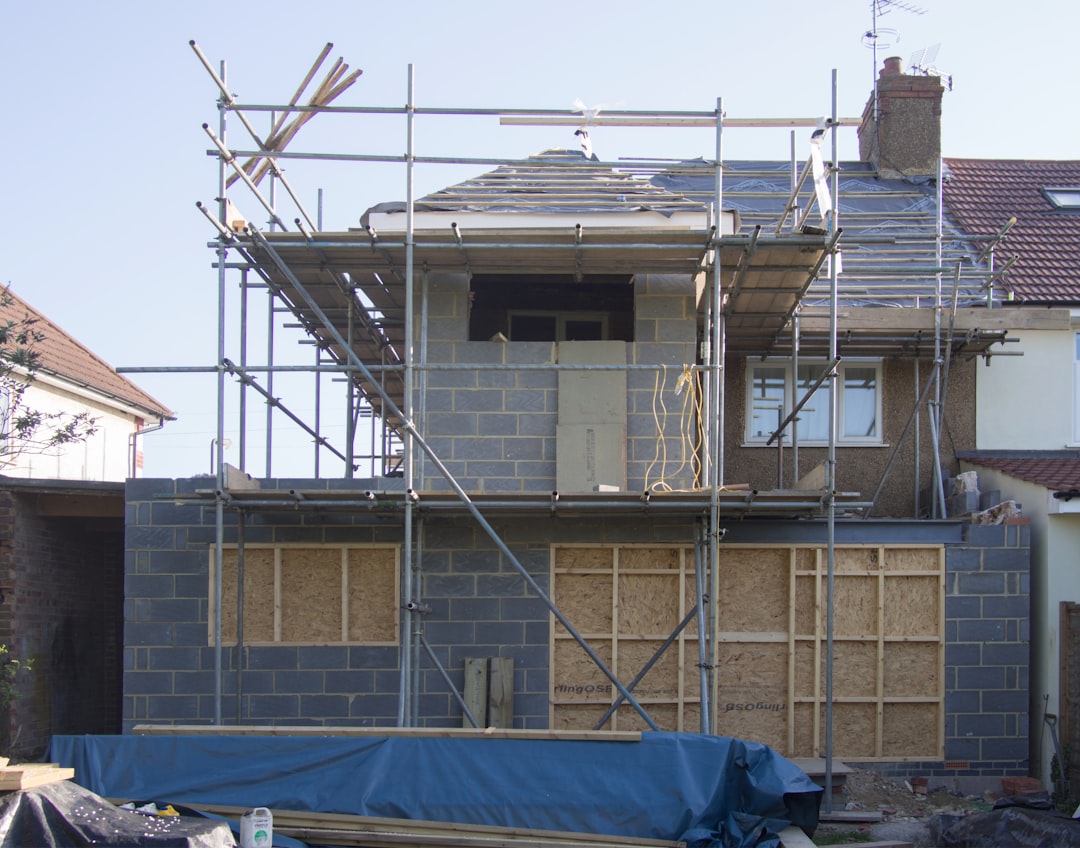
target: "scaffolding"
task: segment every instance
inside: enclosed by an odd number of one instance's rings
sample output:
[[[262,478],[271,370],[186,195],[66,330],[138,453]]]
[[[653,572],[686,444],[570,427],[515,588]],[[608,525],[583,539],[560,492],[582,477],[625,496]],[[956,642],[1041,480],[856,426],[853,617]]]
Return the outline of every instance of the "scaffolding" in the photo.
[[[958,303],[993,300],[993,282],[974,262],[967,244],[945,238],[940,203],[924,205],[925,191],[912,187],[908,207],[872,212],[839,213],[842,190],[857,193],[868,173],[840,174],[836,133],[860,121],[838,115],[835,71],[829,118],[760,119],[728,118],[720,101],[705,111],[613,111],[598,115],[543,109],[424,108],[416,103],[411,65],[404,108],[329,105],[357,80],[339,60],[305,105],[299,100],[331,51],[328,44],[289,103],[274,105],[241,103],[228,90],[224,63],[216,70],[192,41],[191,46],[219,90],[217,130],[205,126],[218,166],[218,208],[196,204],[213,228],[218,280],[217,445],[225,439],[226,379],[239,383],[240,472],[247,471],[248,396],[253,392],[266,402],[266,477],[270,477],[275,415],[287,417],[313,440],[315,478],[324,452],[337,457],[352,478],[362,459],[371,462],[372,476],[402,477],[402,495],[392,500],[377,492],[268,490],[242,485],[217,450],[213,486],[192,496],[216,510],[215,724],[222,724],[222,556],[226,510],[238,514],[239,567],[242,573],[244,515],[286,509],[392,512],[402,522],[402,629],[399,725],[416,723],[421,651],[449,679],[423,634],[419,529],[426,514],[468,514],[610,681],[617,694],[654,730],[657,726],[628,685],[615,676],[490,524],[488,514],[604,515],[669,514],[699,518],[696,616],[702,637],[701,732],[717,732],[715,638],[721,557],[722,521],[745,516],[824,516],[828,530],[828,647],[826,707],[831,710],[834,527],[838,516],[868,515],[874,501],[836,489],[837,364],[844,355],[909,357],[930,359],[934,366],[912,412],[913,421],[931,393],[940,413],[947,363],[954,357],[989,356],[1006,338],[1005,329],[955,328]],[[413,303],[418,281],[440,271],[470,274],[502,272],[564,274],[656,273],[708,277],[698,319],[703,352],[697,369],[704,384],[700,483],[694,491],[489,495],[467,492],[424,438],[424,380],[440,369],[485,367],[431,362],[426,351],[426,302]],[[671,184],[689,207],[709,210],[703,227],[489,229],[473,233],[457,222],[441,229],[418,228],[413,171],[419,165],[495,166],[511,173],[557,168],[566,196],[536,202],[539,211],[588,203],[602,173],[624,190]],[[821,490],[761,492],[724,486],[724,364],[729,356],[823,357],[829,364],[808,394],[790,400],[794,410],[773,434],[783,452],[785,431],[798,477],[798,435],[790,426],[800,406],[819,388],[828,398],[829,440]],[[497,119],[502,126],[709,127],[715,131],[715,158],[676,162],[648,160],[538,162],[530,160],[418,155],[414,123],[419,116]],[[405,169],[404,227],[383,233],[371,225],[331,232],[307,212],[279,166],[286,159],[381,163]],[[304,153],[284,149],[300,128],[316,115],[396,115],[406,123],[405,155]],[[317,400],[325,377],[343,379],[348,422],[344,446],[336,446],[275,395],[273,376],[292,371],[312,374]],[[791,161],[783,169],[763,170],[760,163],[724,163],[724,131],[752,127],[791,128]],[[311,366],[274,364],[272,334],[280,310],[313,342],[316,352]],[[267,364],[252,365],[247,347],[248,291],[267,291]],[[239,361],[226,356],[226,279],[231,272],[240,275],[242,301]],[[743,199],[758,191],[768,202],[739,210],[742,226],[724,234],[725,184],[735,181]],[[229,190],[240,186],[264,208],[271,222],[265,231],[239,218]],[[878,309],[873,316],[846,315],[841,339],[840,304],[932,308]],[[451,491],[429,491],[417,466],[425,457]],[[806,162],[796,160],[795,129],[816,130]],[[231,147],[226,126],[234,116],[255,146]],[[449,211],[468,211],[476,196],[438,197]],[[271,114],[271,130],[262,137],[247,115]],[[280,185],[296,210],[289,222],[276,199]],[[955,273],[951,304],[943,291],[942,274]],[[368,430],[368,451],[356,452],[357,436]],[[572,364],[491,367],[573,369]],[[826,723],[826,752],[832,752],[830,711]],[[940,462],[935,462],[937,490],[942,492]],[[259,184],[269,176],[268,196]],[[821,153],[831,143],[831,161]]]

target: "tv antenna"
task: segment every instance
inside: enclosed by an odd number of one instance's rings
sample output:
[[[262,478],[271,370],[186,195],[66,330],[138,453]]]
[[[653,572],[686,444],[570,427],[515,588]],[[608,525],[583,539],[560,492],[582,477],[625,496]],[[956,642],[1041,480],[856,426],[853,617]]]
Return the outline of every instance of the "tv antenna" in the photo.
[[[878,47],[889,48],[901,40],[897,29],[878,27],[879,19],[894,10],[904,11],[912,14],[919,15],[925,14],[926,10],[906,0],[871,0],[870,4],[872,23],[871,28],[863,34],[863,44],[872,49],[872,74],[874,99],[873,114],[876,120],[878,116],[877,80],[878,76]]]
[[[952,75],[943,71],[934,64],[941,46],[939,43],[915,51],[911,56],[908,63],[911,72],[928,76],[935,76],[943,78],[947,89],[951,92],[953,85]]]

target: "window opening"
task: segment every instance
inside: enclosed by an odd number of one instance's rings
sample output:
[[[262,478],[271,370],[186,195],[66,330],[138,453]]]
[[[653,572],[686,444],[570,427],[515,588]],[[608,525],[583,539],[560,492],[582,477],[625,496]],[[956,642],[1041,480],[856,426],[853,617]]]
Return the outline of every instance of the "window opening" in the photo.
[[[851,444],[881,444],[881,365],[879,361],[845,361],[838,364],[838,437],[841,442]],[[749,363],[747,378],[748,388],[746,442],[764,444],[790,412],[792,371],[791,363]],[[824,386],[801,408],[796,424],[800,444],[827,444],[829,435],[828,389]],[[797,398],[801,399],[821,376],[828,363],[824,362],[800,363],[795,387]],[[784,438],[790,442],[790,428]]]
[[[632,275],[587,275],[579,282],[571,275],[473,275],[470,284],[469,339],[475,341],[484,341],[501,334],[511,341],[591,341],[602,340],[633,341],[634,311],[634,288]]]

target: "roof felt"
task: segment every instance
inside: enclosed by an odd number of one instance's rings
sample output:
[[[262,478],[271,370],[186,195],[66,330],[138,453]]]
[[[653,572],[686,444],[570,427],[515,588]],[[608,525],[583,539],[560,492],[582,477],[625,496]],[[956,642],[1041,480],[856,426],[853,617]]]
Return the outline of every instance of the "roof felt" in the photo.
[[[68,334],[29,304],[7,289],[7,298],[0,298],[0,322],[20,322],[27,318],[34,322],[34,329],[44,337],[33,346],[39,357],[40,371],[87,388],[141,410],[154,417],[172,417],[172,412],[129,380],[119,374],[103,360]]]
[[[995,470],[1013,477],[1042,486],[1052,491],[1068,491],[1080,489],[1080,455],[1076,452],[1049,451],[1039,452],[1000,452],[986,453],[974,451],[957,454],[963,461]]]
[[[947,171],[943,189],[943,199],[947,214],[963,232],[987,241],[998,233],[1013,216],[1017,221],[995,252],[997,265],[1014,254],[1019,257],[1004,279],[1017,301],[1038,304],[1080,304],[1080,210],[1059,209],[1043,194],[1043,189],[1055,187],[1080,187],[1080,161],[985,160],[948,158],[944,160]]]

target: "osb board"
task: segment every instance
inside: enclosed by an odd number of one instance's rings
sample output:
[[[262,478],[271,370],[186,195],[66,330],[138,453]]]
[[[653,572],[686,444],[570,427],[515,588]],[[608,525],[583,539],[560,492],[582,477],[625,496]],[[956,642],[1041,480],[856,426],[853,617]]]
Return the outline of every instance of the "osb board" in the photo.
[[[845,576],[834,580],[834,634],[840,636],[859,636],[866,637],[879,631],[878,586],[878,577]],[[823,620],[827,613],[826,605],[822,604],[821,612]],[[822,620],[820,629],[823,633],[826,628],[826,622]]]
[[[875,697],[877,689],[878,669],[878,641],[856,641],[834,640],[833,649],[834,662],[833,685],[834,697],[842,698],[865,697]],[[814,642],[798,642],[795,648],[795,697],[809,697],[815,695],[815,685],[824,688],[826,676],[826,654],[824,642],[821,647],[817,679],[814,674]]]
[[[634,690],[635,695],[641,697],[666,699],[674,701],[678,700],[680,682],[679,671],[680,661],[678,645],[674,644],[667,647],[656,662],[636,686]],[[628,682],[635,678],[663,645],[663,640],[624,641],[619,642],[618,673],[619,678]]]
[[[887,758],[898,757],[933,759],[939,756],[942,745],[942,730],[940,713],[936,703],[885,703],[882,724],[883,724],[882,755]]]
[[[348,560],[348,572],[347,637],[349,641],[364,642],[397,642],[399,617],[398,612],[398,563],[397,550],[393,548],[349,548],[347,552]]]
[[[281,551],[280,640],[285,642],[323,643],[342,641],[342,550],[338,548],[288,548]]]
[[[722,548],[719,565],[719,595],[718,612],[722,631],[749,632],[775,632],[788,630],[790,567],[790,553],[788,548],[768,549],[750,549],[734,548],[729,551]]]
[[[817,756],[823,743],[826,621],[826,550],[810,546],[757,546],[735,544],[721,548],[717,624],[715,709],[719,731],[762,740],[789,756]],[[943,657],[941,609],[943,557],[941,547],[856,545],[836,548],[834,591],[834,750],[837,756],[865,759],[899,756],[891,751],[900,744],[882,724],[883,715],[899,706],[909,711],[909,700],[928,700],[914,709],[922,734],[944,722],[940,690]],[[639,553],[632,548],[574,549],[574,556],[555,555],[565,563],[587,563],[597,574],[554,572],[554,591],[562,584],[570,603],[581,605],[601,582],[567,584],[568,577],[614,578],[615,594],[604,592],[597,606],[616,610],[618,633],[596,629],[606,650],[611,648],[603,634],[616,638],[614,670],[627,683],[653,651],[657,636],[668,635],[696,604],[693,551],[683,547],[681,568],[661,569],[655,550],[642,545]],[[686,718],[692,705],[700,719],[696,623],[692,622],[681,634],[681,687],[667,705],[649,702],[650,713],[663,729],[696,729]],[[941,732],[937,730],[924,737],[919,756],[941,756]],[[641,686],[657,673],[678,676],[675,645]],[[553,714],[566,727],[568,693],[553,693]],[[553,649],[552,680],[560,680],[561,655]],[[615,722],[619,729],[638,724],[632,714],[622,720],[623,706]],[[674,564],[679,550],[673,547],[667,561]],[[665,725],[668,714],[682,725]],[[579,662],[592,665],[579,648]]]
[[[303,644],[348,643],[397,644],[398,637],[398,548],[389,545],[358,547],[251,544],[244,547],[244,644]],[[236,592],[237,548],[233,546],[223,549],[222,615],[224,643],[236,644]],[[213,641],[213,592],[211,587],[209,609],[209,639]],[[214,549],[210,548],[210,584],[214,579]]]
[[[618,563],[620,569],[680,569],[680,548],[623,547],[618,549]]]
[[[941,689],[940,664],[939,659],[940,647],[938,642],[885,642],[884,653],[883,693],[886,698],[905,697],[939,697]]]
[[[885,571],[940,571],[942,552],[940,548],[935,547],[931,548],[885,548]]]
[[[884,615],[884,635],[889,636],[937,636],[940,627],[941,607],[943,600],[943,591],[937,574],[926,576],[894,576],[885,582]]]
[[[274,641],[274,549],[244,549],[244,642]],[[222,643],[235,645],[237,638],[237,551],[233,549],[222,549]],[[213,594],[211,590],[209,621],[210,625],[209,642],[214,643],[213,625],[214,619]],[[211,550],[211,564],[215,558]]]
[[[572,704],[560,704],[555,706],[550,725],[553,730],[578,730],[595,727],[607,710],[609,703],[594,705]],[[609,719],[601,730],[613,730],[613,719]]]
[[[601,701],[607,704],[612,702],[613,685],[607,677],[596,665],[581,646],[573,638],[555,639],[553,655],[552,696],[554,702],[564,702]],[[612,646],[610,641],[589,640],[589,645],[610,669],[612,665]]]
[[[661,635],[667,637],[683,617],[679,602],[679,575],[640,574],[632,573],[620,573],[618,580],[618,635]]]
[[[569,547],[555,546],[554,551],[554,566],[558,569],[578,570],[585,569],[611,569],[613,565],[613,549],[604,547]]]
[[[554,581],[553,601],[580,633],[611,633],[613,626],[613,593],[612,574],[608,573],[558,574]],[[563,634],[567,632],[563,626],[553,620],[556,633]]]
[[[682,729],[679,723],[678,707],[674,704],[662,704],[646,702],[638,702],[660,729]],[[615,719],[615,728],[621,731],[643,731],[651,729],[634,707],[624,704],[618,708]],[[691,729],[696,729],[697,725],[696,721]]]

